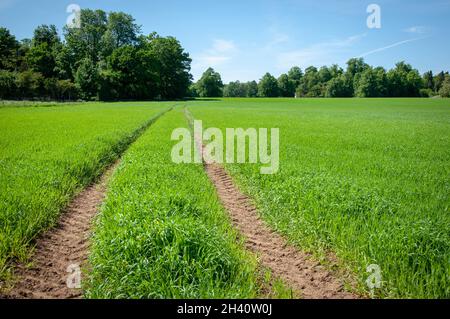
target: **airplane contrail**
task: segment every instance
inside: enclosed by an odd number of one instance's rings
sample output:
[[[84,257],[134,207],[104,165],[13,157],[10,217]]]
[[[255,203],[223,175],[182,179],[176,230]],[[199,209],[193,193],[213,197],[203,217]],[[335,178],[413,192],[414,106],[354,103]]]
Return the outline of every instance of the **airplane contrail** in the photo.
[[[409,39],[394,43],[390,45],[372,50],[362,54],[357,57],[360,58],[365,57],[371,54],[383,51],[406,43],[412,42],[423,39],[428,38],[426,37],[418,37],[420,38]]]

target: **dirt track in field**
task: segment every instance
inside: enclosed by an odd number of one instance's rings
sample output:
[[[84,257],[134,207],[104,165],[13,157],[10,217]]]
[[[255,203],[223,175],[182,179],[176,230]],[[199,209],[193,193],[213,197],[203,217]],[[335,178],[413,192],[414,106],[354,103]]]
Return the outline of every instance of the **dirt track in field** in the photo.
[[[82,298],[82,289],[68,288],[67,280],[75,277],[76,266],[85,267],[87,260],[91,222],[104,198],[106,189],[106,182],[118,164],[118,161],[105,172],[97,183],[91,185],[77,195],[63,212],[56,227],[48,231],[36,240],[36,246],[30,266],[19,265],[15,266],[14,276],[16,280],[12,289],[6,292],[5,298],[65,299]],[[75,287],[76,281],[69,281],[70,286]]]
[[[69,288],[67,283],[74,270],[71,266],[79,266],[86,269],[89,244],[89,237],[93,219],[105,196],[107,181],[117,166],[117,162],[103,174],[98,182],[89,186],[73,199],[69,205],[63,212],[56,227],[50,230],[37,239],[31,265],[17,265],[14,275],[17,280],[12,289],[2,294],[0,298],[32,298],[69,299],[82,297],[82,290],[78,288]],[[335,276],[317,263],[311,260],[308,255],[287,244],[284,238],[265,225],[250,199],[241,193],[223,167],[215,163],[204,162],[204,166],[207,174],[215,186],[220,199],[230,216],[234,225],[246,240],[246,247],[258,255],[261,265],[271,270],[274,277],[280,278],[304,298],[356,298],[354,294],[344,291],[342,282]],[[201,144],[196,136],[197,144]]]
[[[82,289],[77,287],[78,278],[83,279],[83,271],[88,270],[87,260],[89,249],[89,239],[91,232],[92,221],[105,197],[107,181],[118,165],[119,159],[105,171],[96,183],[92,184],[78,194],[62,212],[57,225],[36,239],[34,252],[31,260],[27,265],[17,264],[14,268],[14,281],[11,288],[0,288],[0,298],[55,299],[76,299],[82,297]],[[148,121],[134,133],[134,137],[128,143],[133,143],[141,134],[164,114],[171,111],[175,106],[171,106]],[[79,269],[81,270],[81,277],[76,276]]]
[[[273,276],[281,279],[302,298],[307,299],[354,299],[358,296],[344,290],[344,286],[341,280],[318,263],[313,261],[309,255],[288,244],[282,236],[272,230],[262,221],[256,208],[250,199],[237,188],[230,176],[221,165],[205,159],[202,142],[200,136],[195,136],[195,141],[203,156],[204,167],[208,176],[216,188],[220,200],[230,216],[233,224],[245,239],[245,247],[257,255],[262,266],[270,269]],[[185,114],[190,124],[193,119],[191,114],[185,108]]]
[[[274,277],[280,278],[294,290],[299,293],[301,298],[312,299],[327,299],[356,298],[356,296],[344,290],[341,282],[322,266],[312,261],[308,255],[289,245],[280,235],[269,229],[260,218],[255,207],[249,199],[239,191],[226,171],[219,165],[213,163],[209,164],[205,163],[206,172],[216,188],[221,201],[228,212],[234,225],[245,238],[245,247],[258,255],[261,265],[270,269]]]

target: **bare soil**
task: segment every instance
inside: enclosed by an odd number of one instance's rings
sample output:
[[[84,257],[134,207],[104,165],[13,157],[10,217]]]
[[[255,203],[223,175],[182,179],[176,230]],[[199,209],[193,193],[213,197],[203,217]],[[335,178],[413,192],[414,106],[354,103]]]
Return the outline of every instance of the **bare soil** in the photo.
[[[216,189],[220,200],[230,216],[233,224],[245,239],[246,248],[257,255],[262,266],[269,269],[274,277],[280,279],[292,289],[296,294],[305,299],[354,299],[359,297],[345,290],[343,281],[337,275],[332,273],[319,263],[314,261],[310,255],[288,244],[282,236],[269,228],[261,218],[253,202],[240,191],[224,168],[207,157],[204,151],[201,136],[194,136],[197,148],[202,155],[205,170]],[[185,108],[185,116],[192,129],[193,117],[189,111]]]
[[[101,177],[98,182],[89,186],[75,197],[62,213],[57,225],[37,239],[31,262],[27,265],[20,264],[15,267],[13,287],[1,297],[8,298],[61,299],[82,298],[82,289],[78,288],[68,288],[67,281],[74,273],[75,268],[70,268],[78,265],[81,269],[86,268],[89,245],[89,239],[92,222],[105,195],[106,187],[106,182],[119,163],[115,162]],[[72,287],[74,282],[70,282]]]
[[[318,263],[313,261],[308,254],[301,252],[296,248],[287,244],[286,240],[280,235],[270,229],[260,218],[256,208],[249,198],[241,193],[223,167],[214,163],[205,163],[205,169],[210,179],[216,187],[220,200],[228,212],[234,225],[245,239],[245,247],[258,255],[261,265],[271,270],[273,276],[280,278],[303,298],[310,299],[342,299],[357,298],[354,294],[345,291],[342,282]]]
[[[106,182],[118,164],[117,162],[104,173],[98,182],[88,187],[77,196],[73,200],[62,214],[57,226],[47,232],[36,240],[36,247],[30,265],[16,265],[15,272],[16,281],[11,289],[0,297],[11,298],[35,298],[66,299],[82,297],[82,290],[78,288],[68,288],[67,281],[70,274],[67,268],[73,265],[79,265],[82,269],[86,268],[89,245],[89,237],[93,219],[104,198],[106,190]],[[274,276],[281,279],[304,298],[356,298],[357,296],[344,290],[342,281],[318,263],[313,261],[309,255],[288,244],[284,238],[269,228],[260,218],[256,208],[250,199],[239,191],[228,174],[222,166],[206,161],[204,165],[206,172],[216,188],[221,201],[228,212],[234,225],[246,240],[246,247],[257,254],[263,267],[269,268]]]

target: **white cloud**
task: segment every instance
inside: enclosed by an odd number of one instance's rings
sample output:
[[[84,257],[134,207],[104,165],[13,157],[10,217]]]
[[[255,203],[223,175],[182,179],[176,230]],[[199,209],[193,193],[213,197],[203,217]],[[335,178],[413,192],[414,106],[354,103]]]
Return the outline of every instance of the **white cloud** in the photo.
[[[271,39],[263,49],[266,50],[270,50],[277,46],[278,45],[283,43],[287,43],[290,39],[290,37],[286,34],[280,32],[276,30],[277,29],[273,27],[269,29],[270,37]]]
[[[193,56],[192,72],[195,79],[198,79],[205,70],[209,67],[216,68],[221,66],[229,62],[235,56],[238,51],[238,49],[234,42],[230,40],[220,39],[214,39],[212,44],[210,48],[205,50],[199,54]]]
[[[233,41],[231,41],[220,39],[215,39],[213,42],[212,50],[208,50],[214,54],[219,52],[222,53],[227,52],[231,52],[236,50],[236,47]]]
[[[336,56],[344,52],[361,39],[366,36],[366,33],[352,36],[350,36],[344,39],[340,39],[314,44],[305,48],[281,53],[277,56],[278,67],[283,68],[288,68],[297,65],[301,67],[306,67],[312,65],[326,65],[337,62],[336,60]]]
[[[212,66],[212,67],[220,65],[227,61],[228,61],[232,58],[228,56],[201,56],[199,65],[200,64],[207,66]]]

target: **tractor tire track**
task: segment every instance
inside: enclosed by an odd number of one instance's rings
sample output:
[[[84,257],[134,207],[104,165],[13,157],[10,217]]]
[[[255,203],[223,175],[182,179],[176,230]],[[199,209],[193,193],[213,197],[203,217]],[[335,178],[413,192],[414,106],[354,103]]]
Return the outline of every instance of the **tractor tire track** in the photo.
[[[98,182],[90,185],[77,195],[62,212],[57,225],[37,238],[35,242],[35,248],[30,265],[17,264],[14,268],[14,276],[13,287],[0,293],[0,298],[17,299],[71,299],[82,298],[83,292],[76,274],[79,269],[83,270],[79,279],[83,280],[84,272],[90,267],[87,263],[89,248],[92,222],[106,194],[106,187],[108,180],[121,161],[118,160],[103,173]],[[174,108],[174,106],[161,112],[149,120],[140,127],[129,137],[121,150],[121,154],[160,117]]]
[[[18,280],[11,291],[6,294],[5,298],[61,299],[82,298],[82,288],[68,288],[67,281],[71,272],[67,272],[70,265],[83,268],[86,266],[88,253],[91,222],[96,214],[105,196],[107,181],[119,163],[119,160],[103,174],[98,183],[89,186],[77,196],[73,200],[63,212],[56,227],[48,231],[37,240],[31,267],[27,267],[23,265],[16,265],[15,276]]]
[[[308,299],[354,299],[358,296],[344,290],[344,283],[318,263],[311,260],[309,255],[288,244],[283,237],[269,228],[261,218],[253,202],[238,189],[230,176],[221,165],[205,159],[204,148],[201,137],[194,136],[197,147],[202,155],[204,168],[209,178],[215,187],[220,201],[228,213],[234,226],[244,238],[246,248],[257,255],[262,266],[270,269],[273,276],[281,279],[303,298]],[[186,108],[185,115],[192,129],[193,117]]]
[[[233,224],[245,239],[245,247],[257,255],[262,266],[271,270],[273,276],[281,279],[303,298],[310,299],[352,299],[357,297],[344,290],[343,284],[320,264],[313,262],[308,255],[289,245],[284,238],[269,228],[261,219],[256,208],[248,197],[242,194],[234,184],[232,179],[221,165],[205,162],[204,166],[208,176],[216,188],[220,200],[230,216]]]

